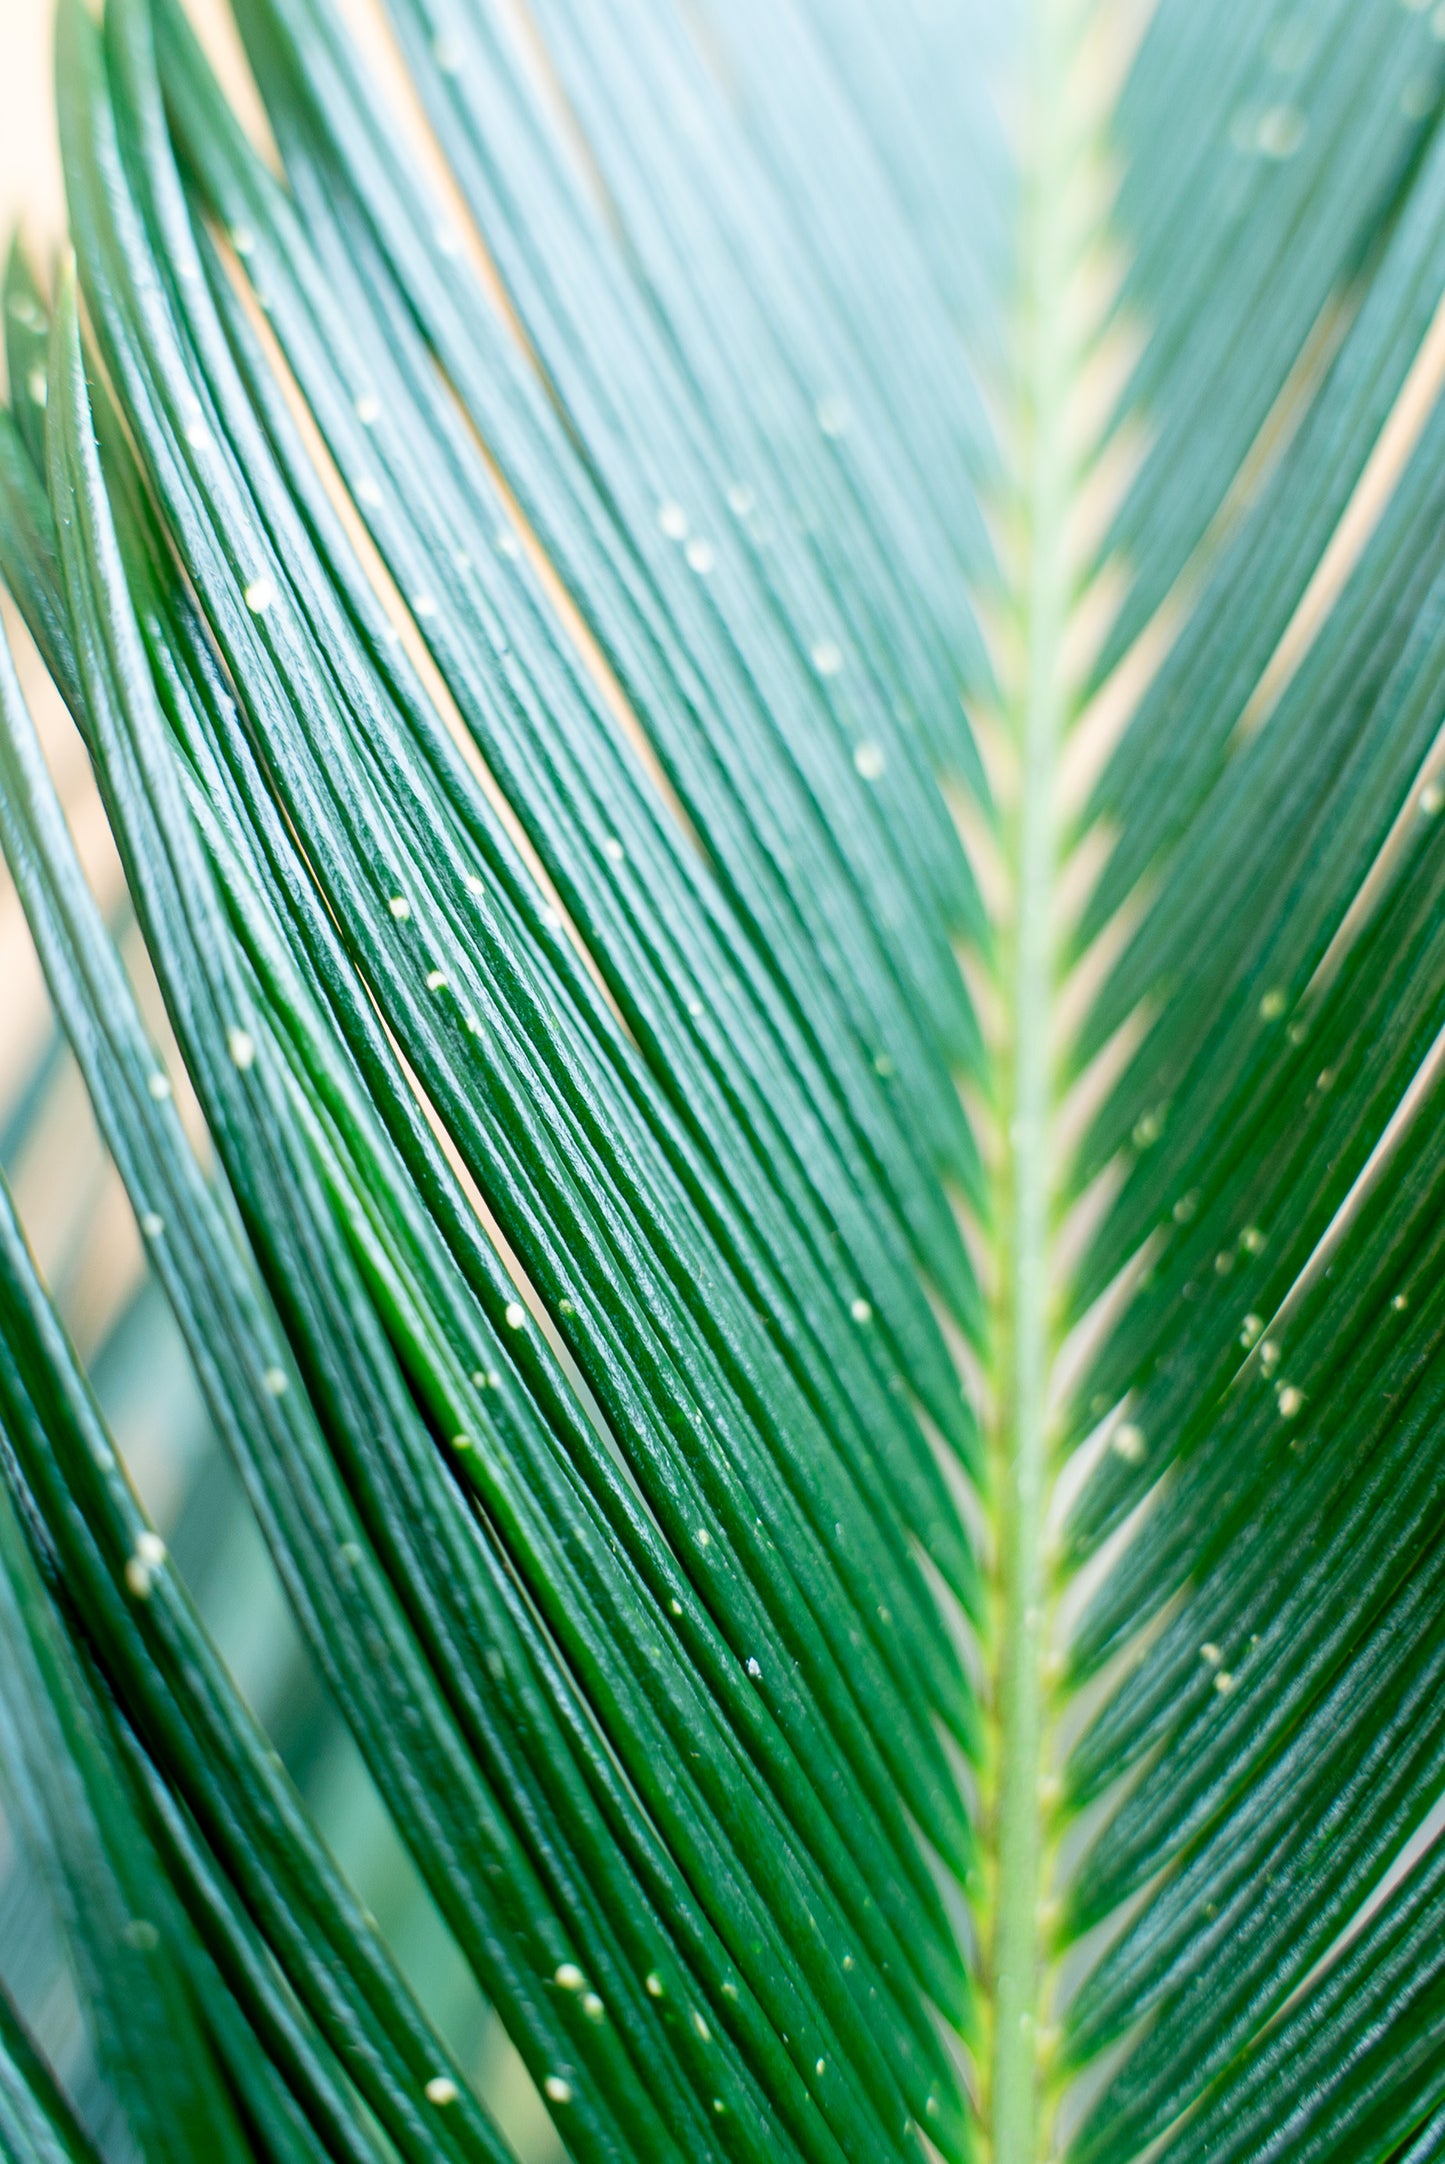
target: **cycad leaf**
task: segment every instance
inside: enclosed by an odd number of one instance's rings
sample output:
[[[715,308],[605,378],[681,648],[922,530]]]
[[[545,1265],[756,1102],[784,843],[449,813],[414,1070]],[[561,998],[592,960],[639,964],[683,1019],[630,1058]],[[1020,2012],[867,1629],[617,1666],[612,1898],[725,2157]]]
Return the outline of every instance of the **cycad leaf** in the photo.
[[[1443,2138],[1438,1805],[1445,1789],[1440,1061],[1445,844],[1435,746],[1445,695],[1438,322],[1445,263],[1442,22],[1428,8],[1160,3],[1143,26],[1084,0],[1001,8],[586,0],[390,0],[375,42],[332,0],[234,0],[271,145],[251,143],[175,0],[63,1],[58,82],[75,270],[51,303],[17,252],[5,286],[13,414],[0,423],[0,566],[85,740],[207,1146],[197,1151],[78,864],[11,674],[1,675],[0,830],[64,1026],[200,1382],[326,1686],[441,1917],[579,2160],[903,2156],[1427,2159]],[[501,2157],[503,2144],[402,1984],[167,1569],[123,1596],[142,1525],[8,1205],[3,1217],[6,1473],[105,1704],[106,1775],[186,1927],[190,1980],[257,2155]],[[65,2137],[21,2057],[4,2092],[32,2144]]]

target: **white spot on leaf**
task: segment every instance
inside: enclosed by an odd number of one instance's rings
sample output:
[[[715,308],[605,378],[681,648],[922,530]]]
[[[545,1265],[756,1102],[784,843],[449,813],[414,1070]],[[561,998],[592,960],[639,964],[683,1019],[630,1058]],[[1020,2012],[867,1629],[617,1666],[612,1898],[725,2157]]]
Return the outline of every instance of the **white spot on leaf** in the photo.
[[[1282,104],[1268,108],[1261,116],[1256,131],[1256,144],[1260,154],[1275,161],[1284,161],[1295,155],[1305,140],[1308,124],[1305,114],[1294,105]]]
[[[124,1573],[126,1585],[136,1599],[145,1599],[149,1597],[155,1575],[165,1561],[167,1552],[164,1542],[153,1530],[145,1529],[138,1535],[133,1553],[126,1562]]]

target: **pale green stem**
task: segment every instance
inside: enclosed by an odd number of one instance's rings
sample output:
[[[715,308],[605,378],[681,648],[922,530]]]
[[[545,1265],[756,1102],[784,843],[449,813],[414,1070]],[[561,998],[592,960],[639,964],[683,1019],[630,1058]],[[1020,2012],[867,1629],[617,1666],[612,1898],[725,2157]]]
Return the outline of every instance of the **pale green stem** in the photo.
[[[1039,1927],[1045,1844],[1043,1806],[1047,1581],[1043,1549],[1050,1474],[1048,1385],[1053,1352],[1051,1309],[1054,913],[1058,842],[1055,775],[1068,706],[1062,664],[1070,601],[1067,525],[1075,479],[1068,435],[1068,402],[1077,362],[1070,335],[1068,297],[1074,262],[1069,193],[1078,176],[1070,152],[1068,77],[1072,0],[1036,0],[1024,288],[1025,547],[1022,590],[1024,663],[1013,711],[1019,773],[1010,840],[1016,912],[1005,986],[1009,1023],[1005,1060],[1006,1149],[1000,1195],[1004,1253],[999,1305],[997,1752],[992,1920],[992,2061],[986,2082],[992,2164],[1036,2164],[1042,2137],[1038,2039],[1042,1966]]]

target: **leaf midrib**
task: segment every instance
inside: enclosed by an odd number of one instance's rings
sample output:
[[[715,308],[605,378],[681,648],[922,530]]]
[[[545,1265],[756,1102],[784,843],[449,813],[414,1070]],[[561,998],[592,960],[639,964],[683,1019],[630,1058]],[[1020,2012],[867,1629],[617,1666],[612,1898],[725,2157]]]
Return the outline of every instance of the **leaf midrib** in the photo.
[[[1076,10],[1071,0],[1037,0],[1033,12],[1020,320],[1020,503],[1023,540],[1017,598],[1022,630],[1019,679],[1010,702],[1011,749],[1018,768],[1007,837],[1013,920],[1003,952],[1005,1031],[1000,1070],[1003,1143],[997,1187],[1000,1268],[996,1319],[995,1512],[997,1547],[993,1686],[996,1723],[991,1851],[990,2056],[985,2078],[985,2148],[995,2164],[1035,2164],[1044,2134],[1039,2036],[1042,1951],[1039,1924],[1045,1849],[1045,1662],[1049,1604],[1045,1541],[1050,1479],[1049,1381],[1053,1357],[1055,891],[1058,867],[1057,762],[1068,715],[1065,646],[1071,600],[1068,531],[1076,474],[1068,419],[1078,360],[1068,301],[1077,247],[1073,209],[1078,180],[1069,96]]]

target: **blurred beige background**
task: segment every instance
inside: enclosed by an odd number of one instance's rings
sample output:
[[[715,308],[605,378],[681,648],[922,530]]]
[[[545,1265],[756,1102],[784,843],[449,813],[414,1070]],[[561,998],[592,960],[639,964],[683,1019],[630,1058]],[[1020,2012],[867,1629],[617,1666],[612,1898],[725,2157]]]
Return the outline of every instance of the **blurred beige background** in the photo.
[[[42,260],[63,232],[63,194],[54,116],[53,77],[53,29],[56,0],[0,0],[0,245],[7,246],[14,226],[21,221]],[[216,0],[191,0],[191,13],[204,42],[250,118],[254,109],[240,80],[238,48],[223,6]]]
[[[51,42],[54,0],[0,0],[0,228],[6,239],[17,218],[24,215],[36,238],[51,241],[61,225],[61,187],[53,117]]]
[[[42,260],[56,244],[63,226],[63,200],[51,83],[54,0],[0,0],[0,249],[8,248],[11,232],[20,220]],[[39,977],[9,881],[0,865],[0,1116],[21,1082],[44,1036],[47,1008]],[[63,740],[64,732],[46,684],[31,662],[22,639],[15,642],[26,688],[51,741]],[[85,797],[83,774],[72,754],[69,773],[72,800]],[[7,628],[15,626],[7,597],[0,603]]]

